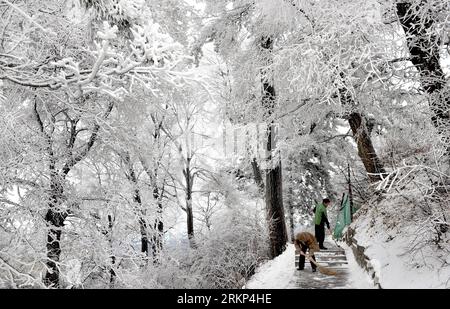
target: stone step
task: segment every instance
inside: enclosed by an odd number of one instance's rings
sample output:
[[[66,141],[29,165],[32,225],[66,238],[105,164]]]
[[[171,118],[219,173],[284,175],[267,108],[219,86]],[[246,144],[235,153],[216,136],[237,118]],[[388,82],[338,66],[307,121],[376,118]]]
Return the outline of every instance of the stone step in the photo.
[[[340,247],[336,247],[336,246],[330,244],[326,244],[326,246],[324,246],[328,249],[321,249],[319,250],[328,251],[344,251],[344,249]]]
[[[333,252],[319,251],[321,252],[317,252],[314,254],[321,255],[327,255],[331,256],[340,255],[345,255],[345,252]]]
[[[317,259],[317,263],[348,263],[347,260],[323,260]]]
[[[332,261],[333,260],[342,260],[347,261],[346,256],[334,256],[336,257],[325,256],[315,255],[316,260]],[[300,256],[296,256],[296,258],[294,259],[299,260],[300,258]]]
[[[320,266],[335,269],[344,269],[348,268],[348,263],[318,263]],[[305,263],[305,267],[309,267],[310,269],[310,263]],[[297,269],[299,265],[297,262],[294,267]]]
[[[317,260],[323,260],[327,261],[338,260],[347,260],[345,256],[335,257],[329,257],[319,256],[315,256]]]
[[[346,255],[327,255],[315,254],[316,259],[317,258],[332,259],[346,259]]]
[[[320,264],[320,263],[327,264],[348,264],[348,261],[346,260],[321,260],[317,259],[316,262]],[[298,264],[299,262],[299,260],[297,260],[296,259],[295,264]],[[309,261],[305,261],[305,263],[309,263]]]
[[[315,254],[331,255],[342,254],[340,255],[345,255],[345,251],[319,251],[315,252]],[[295,255],[299,255],[301,254],[297,254]]]
[[[341,265],[321,265],[321,266],[329,269],[338,270],[346,270],[348,269],[348,265],[347,264],[343,264]]]
[[[320,263],[327,264],[348,264],[348,262],[344,260],[338,261],[325,261],[317,260],[317,263],[322,264]]]
[[[348,264],[347,263],[335,264],[319,263],[320,266],[331,268],[347,268],[348,266]],[[305,263],[305,267],[311,267],[306,265],[310,265],[310,263]],[[296,263],[295,268],[298,268],[298,264],[297,265]]]
[[[341,248],[334,247],[329,244],[328,246],[328,250],[322,250],[315,253],[316,260],[318,264],[322,266],[327,267],[334,269],[344,269],[348,268],[348,264],[346,256],[345,251]],[[300,255],[296,254],[295,259],[295,267],[298,268]],[[310,270],[310,263],[306,258],[305,263],[305,269],[307,266]]]
[[[345,252],[343,251],[335,251],[331,252],[323,251],[318,251],[320,252],[315,252],[316,255],[328,255],[332,256],[339,255],[345,255]],[[300,254],[295,254],[298,255]]]
[[[344,255],[333,255],[335,256],[329,255],[323,255],[315,254],[316,259],[323,259],[327,260],[338,259],[345,259],[346,261],[346,256]],[[296,259],[299,259],[300,257],[301,256],[296,256]]]

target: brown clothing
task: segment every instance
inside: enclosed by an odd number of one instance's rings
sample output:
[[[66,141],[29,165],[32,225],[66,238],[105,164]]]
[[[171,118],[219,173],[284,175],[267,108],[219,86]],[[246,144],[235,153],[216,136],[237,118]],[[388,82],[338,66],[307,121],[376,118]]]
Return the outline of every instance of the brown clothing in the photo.
[[[318,244],[314,235],[308,232],[301,232],[296,235],[294,240],[294,244],[296,249],[296,251],[300,252],[301,248],[301,244],[309,248],[309,255],[311,256],[315,254],[313,253],[320,251]]]

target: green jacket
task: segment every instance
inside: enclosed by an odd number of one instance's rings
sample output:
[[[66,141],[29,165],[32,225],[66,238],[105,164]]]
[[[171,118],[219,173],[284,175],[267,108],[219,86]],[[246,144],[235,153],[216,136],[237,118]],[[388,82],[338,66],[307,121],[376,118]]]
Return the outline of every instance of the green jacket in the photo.
[[[329,229],[329,224],[327,216],[327,210],[325,206],[321,202],[320,204],[316,206],[316,208],[314,220],[314,224],[317,225],[321,225],[326,224]]]

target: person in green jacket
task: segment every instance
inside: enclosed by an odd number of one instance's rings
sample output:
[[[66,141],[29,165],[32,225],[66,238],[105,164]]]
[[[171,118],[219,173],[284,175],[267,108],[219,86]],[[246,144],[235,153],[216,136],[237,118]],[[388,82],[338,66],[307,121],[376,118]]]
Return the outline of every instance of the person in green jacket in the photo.
[[[323,199],[322,203],[316,206],[315,211],[314,221],[315,227],[315,236],[319,244],[319,248],[324,250],[328,250],[327,249],[324,245],[325,235],[325,223],[331,234],[330,227],[330,225],[327,216],[327,207],[331,205],[331,203],[330,199],[326,198],[324,199]]]

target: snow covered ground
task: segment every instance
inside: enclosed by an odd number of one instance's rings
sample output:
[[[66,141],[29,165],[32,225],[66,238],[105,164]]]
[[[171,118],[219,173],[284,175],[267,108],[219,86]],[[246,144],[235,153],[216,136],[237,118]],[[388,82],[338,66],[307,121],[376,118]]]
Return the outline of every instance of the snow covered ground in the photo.
[[[293,244],[289,244],[284,253],[272,260],[268,261],[260,266],[253,277],[246,284],[245,288],[252,289],[279,289],[296,288],[293,284],[295,281],[295,275],[296,271],[294,261],[295,249]]]
[[[347,259],[349,272],[350,276],[349,277],[348,288],[361,289],[374,289],[375,287],[373,281],[366,271],[361,268],[357,263],[353,255],[352,249],[344,243],[340,241],[339,245],[345,250]]]
[[[359,245],[365,247],[365,253],[370,259],[382,288],[407,288],[411,289],[424,288],[450,288],[450,243],[448,239],[441,240],[440,248],[431,241],[433,235],[431,231],[415,222],[415,217],[410,220],[399,220],[396,216],[396,209],[387,205],[378,205],[377,207],[373,207],[365,213],[361,214],[361,218],[350,226],[356,230],[355,237]],[[405,216],[406,211],[402,211],[400,215]],[[384,212],[383,216],[377,215]]]

